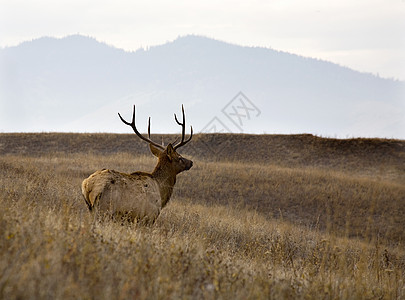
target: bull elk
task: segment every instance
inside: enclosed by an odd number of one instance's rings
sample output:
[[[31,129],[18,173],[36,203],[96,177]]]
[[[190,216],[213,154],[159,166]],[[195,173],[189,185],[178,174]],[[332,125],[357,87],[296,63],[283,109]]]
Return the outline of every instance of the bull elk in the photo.
[[[123,119],[118,112],[119,117],[123,123],[131,127],[137,136],[149,144],[152,154],[158,158],[158,162],[152,173],[148,173],[140,171],[128,174],[108,169],[97,170],[82,182],[82,193],[90,211],[95,210],[102,214],[106,214],[115,217],[122,217],[131,220],[140,220],[146,223],[153,223],[159,215],[162,208],[167,204],[171,197],[176,180],[176,175],[191,168],[193,164],[192,161],[182,157],[177,151],[181,147],[185,145],[192,139],[193,131],[191,126],[191,133],[188,139],[185,139],[185,117],[184,108],[182,105],[182,115],[183,119],[181,123],[174,113],[175,120],[182,128],[181,140],[177,143],[170,143],[165,147],[151,140],[150,133],[150,116],[148,122],[148,138],[139,133],[135,124],[135,104],[133,110],[132,122],[130,123]]]

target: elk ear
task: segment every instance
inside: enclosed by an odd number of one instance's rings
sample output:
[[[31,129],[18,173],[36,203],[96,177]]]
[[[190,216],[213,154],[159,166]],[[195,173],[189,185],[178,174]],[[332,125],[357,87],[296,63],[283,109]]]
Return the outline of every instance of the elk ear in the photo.
[[[152,153],[154,156],[159,157],[162,152],[162,151],[153,145],[151,144],[149,144],[150,149]]]
[[[172,160],[172,156],[175,151],[171,143],[170,142],[167,146],[165,151],[170,161]]]
[[[175,151],[171,143],[169,143],[167,147],[167,151],[169,155],[173,155],[171,154],[175,152]]]

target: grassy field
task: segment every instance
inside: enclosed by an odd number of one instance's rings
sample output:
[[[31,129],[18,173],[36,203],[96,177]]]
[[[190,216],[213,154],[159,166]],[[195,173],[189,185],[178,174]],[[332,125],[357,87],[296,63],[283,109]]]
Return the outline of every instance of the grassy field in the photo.
[[[194,161],[193,169],[179,175],[172,199],[153,226],[95,220],[88,211],[80,191],[81,181],[97,169],[109,168],[125,172],[152,170],[156,162],[145,146],[132,135],[43,133],[39,134],[0,134],[0,299],[67,299],[299,299],[405,299],[405,141],[373,139],[325,139],[308,135],[197,135],[181,153]],[[173,136],[164,136],[167,141],[174,140]]]

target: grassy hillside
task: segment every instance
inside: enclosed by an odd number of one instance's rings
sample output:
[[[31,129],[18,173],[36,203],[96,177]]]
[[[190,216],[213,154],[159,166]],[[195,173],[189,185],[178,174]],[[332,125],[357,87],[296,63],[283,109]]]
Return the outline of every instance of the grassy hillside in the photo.
[[[405,297],[405,232],[405,141],[372,139],[337,140],[320,138],[309,135],[275,136],[271,135],[197,135],[181,154],[192,158],[195,164],[191,170],[179,176],[174,195],[155,225],[148,227],[132,224],[121,225],[108,220],[100,222],[89,214],[80,193],[80,181],[99,168],[110,168],[126,172],[154,169],[155,159],[148,152],[147,147],[132,135],[82,134],[45,134],[0,134],[0,298],[106,298],[201,299],[232,298],[240,299],[297,298],[339,298],[344,299],[375,298],[392,299]],[[174,140],[174,136],[165,136],[166,141]]]
[[[289,167],[301,167],[305,166],[347,171],[370,176],[380,175],[385,176],[389,175],[390,179],[404,179],[405,167],[403,163],[405,159],[405,141],[401,140],[377,139],[326,139],[307,134],[299,135],[245,135],[223,134],[194,135],[193,142],[182,149],[182,154],[195,156],[198,160],[209,161],[230,161],[273,164]],[[19,133],[0,134],[0,154],[39,155],[58,152],[69,153],[87,153],[102,154],[127,153],[138,155],[148,153],[148,146],[133,134],[86,134],[52,133],[33,134]],[[171,135],[151,135],[154,140],[159,141],[164,140],[165,144],[175,140],[177,136]],[[391,172],[385,172],[388,168]]]

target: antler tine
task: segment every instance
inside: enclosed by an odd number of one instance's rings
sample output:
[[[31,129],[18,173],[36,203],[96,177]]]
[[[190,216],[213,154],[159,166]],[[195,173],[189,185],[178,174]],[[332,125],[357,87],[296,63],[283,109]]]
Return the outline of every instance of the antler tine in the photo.
[[[132,123],[130,123],[123,119],[121,115],[120,114],[119,112],[118,114],[122,122],[127,125],[132,127],[132,124],[136,124],[134,123],[135,121],[135,104],[134,107],[132,120]]]
[[[193,130],[191,125],[191,133],[189,138],[185,141],[184,142],[185,136],[185,122],[186,124],[185,117],[184,107],[182,104],[182,113],[183,121],[182,123],[178,121],[176,114],[175,115],[174,113],[175,119],[178,125],[182,126],[182,135],[180,143],[174,146],[174,149],[176,149],[180,147],[185,145],[186,144],[191,140],[193,134]]]
[[[184,142],[185,134],[185,116],[184,107],[182,103],[182,111],[183,123],[179,122],[177,118],[176,114],[174,114],[175,118],[176,121],[178,125],[182,126],[182,135],[180,144]]]
[[[149,116],[148,121],[148,138],[150,139],[151,138],[150,133],[150,122],[151,118]]]
[[[179,138],[180,137],[176,137],[176,138],[172,144],[173,145],[174,145],[178,142]]]
[[[127,125],[131,127],[138,137],[147,142],[163,150],[166,149],[161,145],[160,145],[157,143],[153,142],[150,138],[150,118],[149,116],[148,127],[148,135],[149,139],[143,136],[137,129],[135,123],[135,104],[134,106],[132,120],[132,122],[130,123],[123,119],[119,112],[118,114],[122,122]]]

